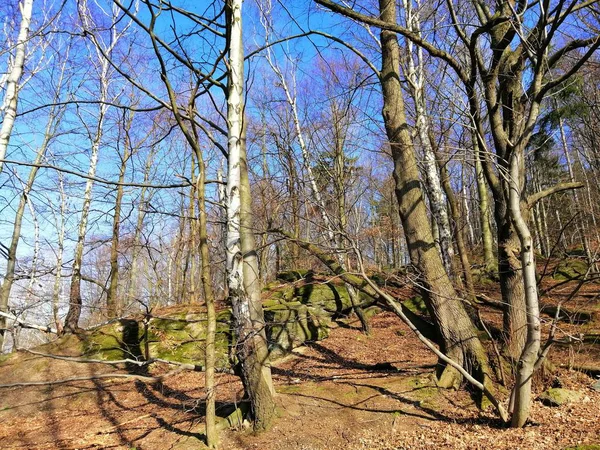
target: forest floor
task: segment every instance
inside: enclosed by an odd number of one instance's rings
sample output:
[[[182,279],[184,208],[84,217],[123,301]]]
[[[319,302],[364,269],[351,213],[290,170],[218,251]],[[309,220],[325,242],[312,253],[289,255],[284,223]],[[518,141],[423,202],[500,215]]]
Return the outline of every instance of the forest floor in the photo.
[[[580,372],[568,369],[569,365],[600,365],[600,343],[598,339],[563,347],[553,347],[549,356],[558,369],[548,377],[538,376],[535,381],[535,396],[554,383],[581,392],[581,400],[558,407],[546,407],[539,401],[533,401],[530,424],[521,429],[504,428],[491,410],[480,410],[465,388],[457,391],[437,389],[432,376],[436,360],[401,321],[388,311],[372,317],[372,336],[361,334],[356,321],[340,321],[327,339],[295,349],[293,353],[274,363],[273,372],[277,393],[277,418],[269,431],[255,435],[242,424],[236,429],[223,431],[220,448],[227,449],[520,449],[565,449],[595,444],[600,445],[600,392],[592,389],[595,379]],[[203,418],[202,414],[203,374],[198,372],[182,372],[157,384],[113,378],[63,384],[9,388],[0,390],[0,449],[202,449]],[[105,365],[72,363],[21,353],[0,364],[0,383],[57,380],[77,376],[92,376],[117,370]],[[542,301],[548,305],[563,301],[570,311],[581,309],[598,311],[599,284],[584,285],[571,300],[569,296],[577,284],[570,282],[552,289]],[[242,385],[233,375],[218,375],[218,413],[225,415],[241,401]],[[556,339],[569,335],[599,336],[600,322],[596,313],[595,320],[585,324],[559,323]],[[501,326],[501,312],[488,307],[482,313],[487,322]],[[480,287],[490,298],[498,300],[497,286],[490,284]],[[557,281],[547,281],[541,288],[556,286]],[[550,317],[545,315],[545,337]],[[498,393],[504,400],[508,394],[505,390]]]

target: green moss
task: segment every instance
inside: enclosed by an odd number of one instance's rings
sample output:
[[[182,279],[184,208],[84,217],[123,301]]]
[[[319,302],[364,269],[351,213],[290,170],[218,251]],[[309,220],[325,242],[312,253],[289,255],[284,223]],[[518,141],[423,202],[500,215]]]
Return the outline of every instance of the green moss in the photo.
[[[561,261],[555,269],[554,273],[553,278],[558,281],[562,281],[582,277],[586,273],[588,269],[588,265],[586,261],[582,259],[569,258]]]
[[[547,406],[552,406],[556,407],[564,404],[578,401],[582,398],[583,394],[581,392],[560,388],[550,388],[540,395],[538,399]]]
[[[301,392],[301,386],[297,385],[286,385],[284,386],[278,386],[277,389],[278,393],[291,394],[295,394]]]
[[[315,273],[311,270],[291,270],[289,271],[281,272],[277,274],[277,279],[282,281],[289,282],[293,282],[308,278],[311,278]]]
[[[424,301],[421,296],[416,296],[402,302],[402,304],[408,308],[412,312],[416,314],[427,314],[427,309]]]
[[[126,346],[121,339],[123,334],[117,329],[116,325],[111,325],[93,331],[87,334],[83,335],[81,343],[83,353],[86,357],[108,360],[117,360],[131,357]]]

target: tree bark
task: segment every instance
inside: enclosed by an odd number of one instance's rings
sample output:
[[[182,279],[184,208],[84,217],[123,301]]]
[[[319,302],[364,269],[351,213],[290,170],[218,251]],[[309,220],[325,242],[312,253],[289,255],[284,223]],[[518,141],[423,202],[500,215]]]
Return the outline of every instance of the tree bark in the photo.
[[[416,113],[415,126],[422,148],[424,156],[423,162],[425,178],[425,187],[434,220],[437,226],[439,241],[439,246],[443,263],[448,275],[453,276],[453,256],[452,235],[446,202],[442,188],[436,155],[430,140],[430,119],[428,115],[424,90],[425,85],[423,59],[423,50],[418,46],[415,50],[412,41],[408,40],[407,45],[407,54],[408,66],[406,73],[410,92],[413,98]],[[403,0],[404,8],[406,16],[407,28],[420,37],[421,33],[419,11],[419,3],[415,11],[412,6],[412,0]]]
[[[123,195],[124,193],[122,184],[119,184],[117,188],[113,220],[112,231],[110,261],[110,273],[109,277],[110,281],[107,293],[106,301],[107,309],[107,316],[109,319],[117,317],[120,315],[122,307],[120,303],[118,295],[119,277],[119,264],[118,260],[119,254],[121,211]],[[125,143],[126,153],[122,157],[118,179],[119,183],[123,183],[125,176],[126,168],[128,160],[131,154],[127,149],[130,145],[127,138]]]
[[[487,185],[481,162],[482,157],[480,147],[476,137],[473,143],[475,150],[475,169],[477,189],[479,198],[479,217],[481,229],[484,264],[487,271],[494,271],[497,267],[497,260],[495,260],[493,250],[493,236],[490,224],[490,216]]]
[[[512,420],[512,427],[523,427],[528,418],[531,402],[531,389],[533,374],[540,349],[541,335],[541,328],[533,242],[527,223],[522,214],[521,201],[520,168],[522,163],[523,151],[514,150],[510,164],[510,203],[509,208],[510,215],[514,222],[515,227],[521,246],[521,261],[526,303],[526,341],[518,362],[514,391],[514,406]]]
[[[0,131],[0,174],[3,169],[3,164],[14,125],[17,112],[18,95],[19,87],[18,85],[22,75],[25,61],[25,48],[29,35],[32,14],[33,0],[24,0],[18,5],[21,12],[21,20],[19,32],[16,43],[14,60],[12,66],[9,70],[7,79],[5,96],[2,107],[4,114]]]
[[[274,391],[269,362],[264,317],[261,300],[260,281],[251,217],[251,196],[249,185],[245,143],[244,106],[244,62],[242,38],[242,0],[228,0],[226,7],[229,42],[228,52],[229,58],[229,75],[227,93],[228,155],[227,201],[227,246],[226,250],[229,294],[231,300],[236,332],[236,355],[240,364],[242,379],[246,393],[250,399],[255,431],[267,429],[275,413],[273,397]]]
[[[39,169],[39,165],[42,163],[49,145],[54,135],[59,122],[63,115],[64,109],[59,110],[57,106],[52,106],[44,134],[44,138],[37,152],[34,164],[31,168],[28,178],[23,188],[15,214],[11,242],[7,252],[7,264],[2,283],[0,286],[0,312],[6,313],[8,310],[10,295],[15,279],[15,275],[18,245],[21,238],[21,232],[23,219],[26,207]],[[0,353],[3,347],[6,324],[6,318],[0,315]],[[62,74],[58,82],[59,90],[63,79]]]
[[[420,185],[419,173],[413,145],[405,115],[404,104],[400,82],[399,66],[400,56],[399,47],[395,32],[381,30],[382,60],[381,80],[383,95],[383,117],[394,164],[394,177],[400,214],[412,263],[418,271],[422,285],[422,291],[431,315],[434,319],[440,334],[442,351],[459,364],[469,368],[477,377],[485,382],[489,375],[489,365],[485,350],[478,338],[473,325],[450,280],[435,246]],[[390,23],[397,22],[395,0],[379,0],[380,16],[383,21]],[[461,378],[459,372],[451,366],[446,366],[440,377],[440,385],[449,387],[459,385]]]

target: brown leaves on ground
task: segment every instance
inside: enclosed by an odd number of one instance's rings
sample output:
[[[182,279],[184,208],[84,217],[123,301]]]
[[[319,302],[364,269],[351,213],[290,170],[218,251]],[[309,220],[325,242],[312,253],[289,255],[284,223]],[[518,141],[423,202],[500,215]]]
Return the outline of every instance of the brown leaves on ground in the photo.
[[[392,313],[382,313],[372,318],[373,334],[368,337],[362,334],[356,322],[340,321],[328,339],[301,348],[274,365],[273,373],[277,388],[278,417],[271,430],[256,436],[243,428],[222,433],[223,449],[459,449],[560,449],[590,443],[600,444],[600,393],[591,389],[593,379],[583,374],[561,368],[548,380],[536,379],[536,395],[557,378],[563,387],[584,392],[582,401],[555,408],[547,407],[536,401],[533,405],[530,424],[522,429],[503,429],[492,411],[479,411],[467,390],[452,391],[435,388],[433,376],[436,359]],[[202,449],[203,417],[203,373],[186,371],[155,385],[138,381],[108,380],[85,381],[59,385],[3,389],[0,393],[0,449]],[[112,372],[117,369],[102,365],[80,364],[21,354],[0,365],[0,382],[50,380]],[[218,375],[218,414],[225,416],[241,401],[242,386],[234,376]],[[596,345],[569,348],[557,347],[550,355],[556,365],[584,361],[600,365]],[[561,322],[562,337],[582,332],[583,327]],[[493,324],[502,318],[497,312],[487,308],[484,317]],[[589,298],[587,287],[583,295],[570,303],[572,309]],[[546,298],[547,302],[560,302],[561,291],[556,290]],[[585,332],[596,332],[597,323],[585,325]],[[162,366],[155,373],[169,369]]]

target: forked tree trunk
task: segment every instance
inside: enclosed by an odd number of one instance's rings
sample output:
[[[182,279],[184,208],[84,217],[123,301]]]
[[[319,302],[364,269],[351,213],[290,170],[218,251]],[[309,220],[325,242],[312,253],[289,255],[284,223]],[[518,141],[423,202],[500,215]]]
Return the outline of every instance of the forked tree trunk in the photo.
[[[273,398],[274,391],[271,375],[261,298],[260,280],[251,217],[251,198],[246,157],[244,115],[244,62],[242,38],[242,0],[228,0],[226,7],[227,23],[229,30],[229,73],[227,99],[228,149],[227,210],[227,245],[226,252],[229,294],[231,300],[236,332],[236,354],[240,365],[243,384],[251,403],[255,430],[263,430],[268,427],[274,415],[275,409]]]
[[[412,140],[406,120],[399,71],[400,54],[399,47],[395,33],[383,29],[381,33],[382,55],[382,68],[380,76],[383,94],[383,117],[394,164],[394,179],[396,183],[396,194],[399,205],[400,214],[412,263],[418,270],[423,294],[431,314],[438,328],[442,345],[442,351],[455,361],[467,368],[484,382],[488,382],[489,366],[486,352],[476,334],[475,329],[448,276],[435,245],[420,185],[419,173]],[[396,23],[396,5],[394,0],[379,0],[381,19],[389,23]],[[457,386],[461,379],[459,371],[447,365],[440,377],[440,384],[444,386]]]

